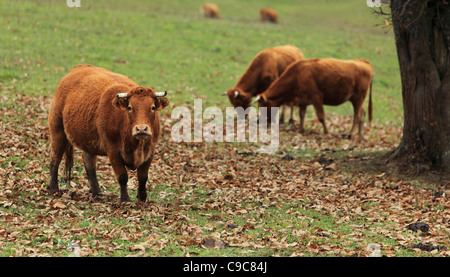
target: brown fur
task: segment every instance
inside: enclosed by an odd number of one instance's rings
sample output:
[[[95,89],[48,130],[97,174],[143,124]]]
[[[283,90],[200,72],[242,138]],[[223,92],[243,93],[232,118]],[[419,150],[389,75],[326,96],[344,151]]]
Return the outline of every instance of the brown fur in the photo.
[[[300,107],[300,131],[303,132],[304,119],[307,105],[313,105],[315,109],[317,117],[322,124],[326,134],[328,133],[323,109],[323,105],[329,105],[336,106],[348,101],[352,103],[354,110],[354,116],[353,125],[349,135],[351,135],[358,124],[358,134],[363,139],[364,111],[362,106],[368,91],[370,88],[369,107],[369,122],[372,122],[372,85],[373,71],[371,63],[369,61],[362,59],[351,60],[347,61],[334,59],[313,59],[309,60],[304,60],[293,63],[264,93],[260,94],[259,107],[276,107],[288,103],[294,104]]]
[[[268,22],[275,23],[279,23],[278,19],[278,15],[276,11],[272,9],[266,8],[262,8],[260,11],[260,18],[262,22]]]
[[[296,47],[292,45],[285,45],[266,49],[258,53],[253,59],[244,73],[234,87],[227,90],[226,94],[234,107],[242,107],[245,109],[249,107],[251,103],[251,99],[258,94],[264,92],[285,70],[292,63],[299,60],[304,59],[303,53]],[[235,98],[235,91],[239,91],[239,95]]]
[[[67,154],[72,152],[72,145],[83,151],[83,158],[91,190],[94,196],[101,192],[95,175],[95,164],[97,155],[108,156],[110,162],[121,187],[121,202],[130,200],[126,188],[128,177],[126,168],[137,169],[139,182],[138,197],[141,201],[145,201],[146,197],[145,183],[148,175],[148,171],[160,133],[160,122],[157,110],[167,107],[168,101],[165,97],[157,98],[153,89],[140,87],[128,78],[105,69],[88,65],[80,65],[73,68],[71,72],[62,78],[56,90],[49,112],[49,124],[51,144],[50,167],[50,182],[48,188],[51,193],[59,191],[57,177],[58,167],[65,151],[67,165]],[[127,98],[117,98],[116,93],[128,93]]]
[[[203,4],[202,5],[200,11],[203,16],[207,18],[213,18],[220,19],[219,10],[218,6],[215,4],[209,3],[205,3]]]

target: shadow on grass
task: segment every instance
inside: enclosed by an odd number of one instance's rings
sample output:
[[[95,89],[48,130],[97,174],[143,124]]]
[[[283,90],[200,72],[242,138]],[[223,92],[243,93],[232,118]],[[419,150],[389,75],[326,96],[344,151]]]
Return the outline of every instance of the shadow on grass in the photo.
[[[342,157],[337,161],[340,167],[345,171],[353,173],[361,173],[370,174],[376,176],[384,176],[409,181],[417,181],[423,185],[435,189],[450,189],[450,173],[431,169],[428,165],[421,164],[399,165],[389,160],[392,151],[378,151],[380,152],[363,153]]]

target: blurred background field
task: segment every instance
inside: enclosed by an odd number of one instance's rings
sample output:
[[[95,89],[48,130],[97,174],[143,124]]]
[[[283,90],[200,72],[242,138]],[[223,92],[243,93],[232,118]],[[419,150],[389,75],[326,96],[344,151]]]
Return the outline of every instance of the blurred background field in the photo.
[[[253,57],[262,49],[285,44],[292,44],[300,48],[307,58],[330,57],[341,59],[365,58],[372,62],[375,72],[373,92],[374,104],[374,118],[379,124],[402,125],[401,86],[392,28],[386,26],[383,17],[375,15],[362,0],[288,0],[280,1],[258,0],[230,0],[217,2],[222,18],[218,20],[201,18],[200,11],[202,0],[147,1],[143,0],[121,1],[97,1],[81,0],[81,8],[69,8],[64,1],[46,0],[22,1],[11,1],[1,0],[0,19],[1,32],[0,65],[0,89],[4,95],[19,93],[38,95],[52,95],[59,81],[76,64],[92,64],[129,76],[142,86],[150,86],[158,90],[168,90],[173,107],[193,102],[193,98],[201,98],[205,101],[203,106],[229,106],[229,101],[219,94],[235,84]],[[279,13],[280,24],[260,23],[258,10],[263,7],[271,7]],[[350,102],[338,107],[325,107],[327,116],[336,113],[349,116],[353,113]],[[308,109],[308,117],[314,117],[313,109]],[[8,105],[8,97],[4,98],[2,105]]]

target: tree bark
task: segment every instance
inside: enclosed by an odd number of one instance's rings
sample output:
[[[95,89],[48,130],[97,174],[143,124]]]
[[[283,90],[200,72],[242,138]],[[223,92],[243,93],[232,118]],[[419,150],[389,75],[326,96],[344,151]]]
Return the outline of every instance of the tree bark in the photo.
[[[408,165],[417,164],[429,165],[433,168],[450,171],[450,4],[442,0],[427,1],[423,0],[391,0],[391,12],[401,76],[404,116],[404,124],[402,140],[392,155],[392,159]]]

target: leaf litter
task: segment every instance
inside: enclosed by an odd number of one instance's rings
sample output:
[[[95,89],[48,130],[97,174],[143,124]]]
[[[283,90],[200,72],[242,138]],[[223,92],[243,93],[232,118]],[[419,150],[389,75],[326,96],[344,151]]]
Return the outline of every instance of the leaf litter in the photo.
[[[449,182],[441,179],[424,182],[390,173],[389,168],[380,166],[380,154],[393,150],[401,137],[401,127],[374,122],[371,129],[366,127],[366,142],[357,138],[347,139],[342,136],[351,127],[351,117],[329,114],[327,120],[331,135],[323,135],[319,123],[313,119],[306,120],[306,134],[299,134],[295,126],[281,125],[279,151],[274,155],[260,154],[258,144],[214,143],[175,143],[170,140],[170,129],[173,123],[168,112],[162,114],[163,135],[157,147],[157,153],[149,174],[149,202],[118,204],[118,187],[106,157],[100,157],[98,163],[98,176],[103,193],[99,198],[91,199],[80,153],[76,151],[72,183],[61,185],[61,192],[52,197],[45,190],[48,182],[49,139],[47,117],[51,96],[26,96],[1,83],[3,93],[1,111],[1,159],[0,176],[3,186],[0,192],[0,254],[11,256],[123,256],[198,255],[203,251],[215,251],[213,255],[235,251],[239,255],[301,256],[327,255],[332,256],[371,256],[368,245],[378,244],[384,256],[415,255],[429,253],[438,256],[450,256],[449,245],[450,216],[448,196]],[[131,171],[129,185],[130,196],[135,196],[137,188],[136,173]],[[72,245],[77,245],[76,251],[67,251],[68,247]]]

